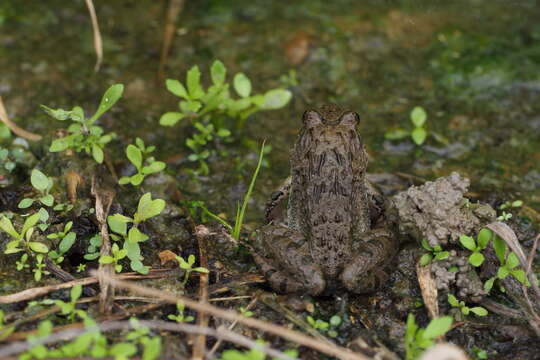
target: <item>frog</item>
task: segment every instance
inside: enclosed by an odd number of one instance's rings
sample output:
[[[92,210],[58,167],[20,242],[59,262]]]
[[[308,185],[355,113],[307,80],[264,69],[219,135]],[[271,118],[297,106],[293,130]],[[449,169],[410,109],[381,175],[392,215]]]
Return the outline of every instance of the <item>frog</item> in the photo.
[[[360,119],[357,113],[334,104],[328,104],[305,111],[302,118],[303,125],[290,154],[290,175],[273,195],[266,208],[266,224],[256,231],[251,247],[253,257],[269,284],[276,292],[290,294],[295,293],[317,295],[327,294],[343,286],[352,293],[361,294],[373,292],[388,280],[390,263],[399,249],[399,241],[396,233],[395,218],[390,201],[382,196],[366,179],[368,156],[362,138],[357,129]]]

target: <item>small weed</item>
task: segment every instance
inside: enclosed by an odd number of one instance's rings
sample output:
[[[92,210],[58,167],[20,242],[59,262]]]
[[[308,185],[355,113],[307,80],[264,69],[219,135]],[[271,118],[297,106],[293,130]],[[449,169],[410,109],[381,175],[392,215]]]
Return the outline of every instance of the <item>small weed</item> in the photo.
[[[131,176],[125,176],[119,179],[119,184],[123,185],[131,183],[132,185],[137,186],[141,184],[146,176],[155,173],[157,173],[165,169],[166,165],[165,162],[157,161],[150,155],[155,149],[154,145],[146,147],[143,141],[137,137],[135,143],[136,145],[131,144],[127,146],[126,151],[127,157],[137,170],[137,173]]]
[[[469,257],[468,260],[471,265],[478,267],[483,263],[485,259],[483,254],[480,252],[487,247],[493,235],[491,231],[487,229],[482,229],[479,233],[476,240],[472,237],[464,235],[461,235],[459,239],[461,244],[468,250],[472,251],[472,253]]]
[[[503,279],[510,275],[517,279],[521,283],[527,286],[531,286],[527,278],[524,270],[519,268],[520,263],[516,254],[511,251],[507,254],[508,248],[504,240],[497,236],[495,236],[493,240],[493,245],[497,258],[499,259],[500,265],[495,276],[487,280],[484,284],[484,289],[489,292],[491,290],[496,279]]]
[[[71,230],[73,223],[74,222],[70,221],[65,224],[63,231],[47,235],[47,239],[60,239],[60,243],[58,245],[58,251],[53,250],[48,253],[48,256],[58,264],[62,262],[64,258],[65,253],[67,253],[74,243],[76,239],[76,233]]]
[[[411,360],[418,359],[426,349],[433,345],[435,339],[445,334],[450,330],[453,322],[452,317],[446,316],[432,319],[425,329],[420,329],[416,323],[415,318],[413,314],[409,314],[407,320],[407,325],[405,337],[406,360]]]
[[[408,130],[400,128],[389,131],[385,133],[385,138],[389,140],[400,140],[405,138],[410,137],[416,145],[420,146],[424,144],[429,134],[430,135],[439,142],[446,144],[449,142],[442,136],[433,132],[428,133],[426,128],[427,114],[423,107],[417,106],[413,108],[410,114],[410,120],[413,126],[413,130]]]
[[[324,321],[320,319],[315,319],[311,316],[307,316],[306,319],[309,325],[315,329],[323,332],[327,332],[328,335],[333,338],[337,337],[338,333],[337,334],[336,328],[342,323],[342,319],[339,316],[335,315],[330,318],[329,322]]]
[[[30,176],[31,183],[33,187],[40,195],[36,198],[25,198],[20,201],[18,205],[19,208],[24,209],[28,208],[33,205],[34,201],[38,201],[45,206],[52,207],[54,203],[54,198],[49,192],[53,185],[52,179],[48,177],[39,170],[37,169],[33,169]]]
[[[93,157],[96,162],[101,164],[104,158],[104,154],[103,150],[106,144],[110,142],[115,137],[115,133],[105,134],[100,126],[95,125],[95,122],[117,102],[121,98],[123,91],[123,84],[114,84],[104,94],[97,110],[95,114],[89,118],[85,118],[84,112],[82,108],[78,106],[73,107],[72,110],[68,111],[61,109],[52,109],[46,106],[41,105],[45,112],[54,118],[61,121],[70,120],[72,121],[67,130],[70,135],[57,139],[53,140],[49,149],[52,152],[59,152],[68,149],[72,149],[77,152],[84,151]]]
[[[183,288],[186,285],[191,273],[194,272],[205,273],[209,273],[209,270],[203,267],[197,267],[193,268],[193,266],[196,260],[194,255],[189,255],[187,261],[183,258],[180,256],[176,256],[176,260],[178,261],[179,267],[185,271],[184,279],[183,279],[182,284]]]
[[[421,266],[427,265],[433,261],[433,259],[438,260],[443,260],[449,257],[449,251],[443,251],[440,245],[438,245],[431,247],[428,242],[424,239],[422,239],[421,244],[424,249],[428,251],[428,253],[424,253],[420,259]]]
[[[122,270],[122,266],[123,265],[119,264],[119,261],[127,256],[128,251],[124,248],[125,249],[120,249],[118,245],[119,244],[114,243],[111,248],[111,250],[112,256],[101,256],[99,259],[99,263],[102,264],[114,264],[114,268],[117,273],[120,273]]]
[[[59,306],[63,315],[68,315],[69,320],[72,321],[76,318],[74,317],[78,315],[82,318],[86,316],[85,312],[81,310],[77,310],[76,307],[77,300],[79,299],[82,294],[82,285],[76,285],[71,288],[70,295],[70,302],[65,302],[61,300],[55,300],[55,305]]]
[[[185,309],[185,305],[181,302],[178,302],[176,306],[178,314],[177,315],[171,314],[167,315],[168,319],[173,320],[179,323],[186,322],[190,322],[194,321],[194,317],[192,316],[185,316],[184,313]]]
[[[463,301],[458,300],[453,294],[448,294],[448,302],[452,307],[457,308],[461,311],[462,314],[467,316],[471,312],[479,316],[485,316],[489,313],[488,312],[485,308],[481,307],[470,307],[466,306],[465,302]]]
[[[165,207],[165,201],[161,199],[152,200],[150,193],[146,193],[139,199],[138,207],[133,217],[130,217],[119,214],[108,216],[108,223],[110,228],[113,232],[110,237],[115,241],[123,240],[123,247],[127,252],[127,256],[130,261],[130,265],[131,269],[142,274],[148,273],[149,267],[143,265],[139,243],[148,240],[148,236],[138,229],[138,225],[142,222],[158,215],[162,212]],[[95,253],[90,253],[88,257],[93,257]],[[128,232],[128,224],[132,225]],[[97,248],[91,244],[93,248]]]

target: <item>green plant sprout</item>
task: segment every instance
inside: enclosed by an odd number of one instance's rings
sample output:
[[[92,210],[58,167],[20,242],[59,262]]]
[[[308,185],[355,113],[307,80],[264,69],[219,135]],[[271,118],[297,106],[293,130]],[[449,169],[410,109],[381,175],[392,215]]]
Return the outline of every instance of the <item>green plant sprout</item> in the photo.
[[[75,316],[79,316],[83,319],[87,314],[82,310],[77,310],[76,307],[78,300],[82,294],[82,287],[79,283],[71,288],[70,295],[70,302],[65,302],[61,300],[55,300],[54,303],[56,305],[60,308],[63,315],[68,315],[69,320],[72,321],[75,319]]]
[[[141,185],[145,177],[151,174],[160,172],[165,169],[166,165],[164,162],[156,161],[150,154],[155,150],[155,146],[150,146],[146,147],[143,141],[137,137],[135,141],[136,146],[131,144],[127,146],[126,151],[127,157],[137,170],[137,173],[131,176],[125,176],[119,179],[119,184],[124,185],[130,183],[135,186]]]
[[[239,312],[240,312],[242,316],[249,317],[251,317],[255,314],[251,311],[247,310],[247,308],[240,306],[239,308]]]
[[[488,359],[488,355],[487,351],[477,347],[473,347],[471,350],[476,359],[481,360],[483,360]]]
[[[179,103],[179,112],[167,112],[160,117],[160,124],[164,126],[172,126],[182,119],[189,119],[195,130],[194,134],[186,140],[186,145],[193,153],[189,156],[189,160],[199,163],[198,173],[207,174],[209,170],[205,160],[217,151],[208,147],[211,142],[216,139],[222,139],[226,141],[231,135],[231,127],[241,130],[249,116],[259,111],[279,109],[285,106],[291,99],[292,93],[286,89],[276,88],[268,91],[263,94],[252,94],[252,85],[250,79],[243,73],[234,74],[232,85],[239,98],[235,99],[231,96],[229,89],[231,85],[226,82],[227,69],[221,61],[215,60],[210,68],[211,86],[205,91],[200,82],[201,73],[198,66],[194,66],[186,73],[186,87],[179,80],[166,79],[166,88],[172,93],[182,99]]]
[[[462,314],[467,316],[471,312],[479,316],[485,316],[489,313],[488,312],[485,308],[479,306],[475,307],[470,307],[466,306],[465,302],[457,299],[453,294],[448,294],[448,302],[451,306],[460,310]]]
[[[131,269],[142,274],[148,273],[149,267],[143,265],[139,243],[146,241],[149,237],[138,229],[138,225],[144,221],[156,216],[160,214],[165,207],[165,201],[161,199],[152,200],[150,193],[146,193],[139,199],[138,207],[133,217],[130,217],[119,214],[108,216],[108,223],[110,228],[114,233],[111,234],[111,238],[116,241],[123,240],[123,249],[127,249],[127,256],[130,261],[130,265]],[[131,223],[132,227],[127,231],[127,225]]]
[[[100,126],[95,125],[95,122],[117,102],[121,98],[124,88],[122,84],[114,84],[105,92],[102,98],[97,110],[93,116],[86,119],[82,108],[78,106],[73,107],[70,111],[59,109],[52,109],[46,106],[41,105],[47,114],[60,121],[71,120],[72,122],[67,129],[68,135],[58,139],[53,140],[49,149],[52,152],[59,152],[68,149],[72,149],[77,152],[85,151],[87,154],[91,155],[96,162],[102,164],[104,157],[104,147],[108,143],[115,137],[115,133],[105,134]]]
[[[37,169],[33,169],[30,176],[31,183],[34,189],[38,191],[39,195],[36,199],[30,198],[24,198],[19,202],[18,207],[22,209],[28,208],[33,205],[34,201],[38,201],[45,206],[52,207],[54,203],[54,198],[49,192],[53,185],[52,179],[48,177],[39,170]]]
[[[338,315],[335,315],[330,318],[329,322],[319,319],[315,319],[311,316],[307,316],[306,319],[309,325],[313,328],[322,332],[327,332],[329,336],[333,338],[337,337],[338,333],[337,334],[336,328],[341,324],[342,320]]]
[[[63,231],[47,235],[47,239],[60,239],[60,243],[58,245],[58,251],[53,250],[48,253],[48,257],[55,261],[58,264],[62,262],[64,258],[64,256],[69,250],[75,242],[76,238],[76,233],[71,230],[73,223],[74,222],[70,221],[65,224]]]
[[[79,273],[84,272],[86,269],[86,264],[80,263],[76,268],[76,272]]]
[[[101,256],[99,259],[99,263],[102,264],[114,264],[114,266],[115,272],[120,273],[122,270],[122,265],[118,263],[119,261],[127,256],[128,251],[124,248],[125,249],[120,249],[118,245],[119,244],[114,243],[111,248],[111,250],[112,256]]]
[[[190,322],[194,321],[195,318],[192,316],[184,316],[185,306],[183,302],[177,302],[176,306],[177,308],[177,314],[170,314],[166,317],[171,320],[175,321],[179,323],[186,322]]]
[[[209,270],[203,267],[197,267],[193,268],[195,261],[196,260],[194,255],[189,255],[187,261],[183,258],[180,256],[176,256],[176,260],[178,261],[179,267],[185,271],[184,279],[183,280],[181,284],[184,288],[186,285],[190,275],[193,272],[205,273],[209,273]]]
[[[95,235],[89,239],[89,245],[87,249],[87,253],[84,255],[84,259],[89,260],[94,260],[100,257],[100,248],[102,243],[102,239],[100,234],[97,234]]]
[[[35,262],[33,270],[35,280],[40,281],[43,274],[49,274],[44,269],[45,265],[43,262],[44,254],[48,254],[49,250],[48,246],[38,241],[30,241],[34,232],[34,227],[38,222],[40,217],[39,213],[36,213],[28,217],[27,217],[23,225],[20,233],[16,231],[10,219],[4,216],[0,220],[0,228],[11,236],[13,240],[8,242],[5,247],[4,254],[13,254],[25,251],[17,263],[17,269],[24,269],[29,256],[34,258]]]
[[[499,236],[495,236],[493,240],[493,245],[495,252],[500,264],[496,275],[487,280],[484,284],[484,289],[488,292],[491,290],[496,279],[503,279],[510,275],[526,286],[530,286],[530,284],[523,269],[519,268],[520,263],[516,254],[511,251],[507,254],[508,248],[506,243]]]
[[[423,266],[427,265],[432,262],[433,259],[438,260],[443,260],[449,257],[449,251],[443,251],[440,245],[438,245],[431,247],[426,239],[422,239],[421,244],[424,249],[429,252],[423,254],[420,259],[420,265]]]
[[[420,358],[421,354],[428,348],[433,345],[435,339],[447,333],[451,328],[454,319],[450,316],[445,316],[432,319],[425,329],[420,329],[415,321],[415,316],[410,313],[407,319],[407,324],[405,338],[406,360],[414,360]]]
[[[448,140],[441,135],[432,131],[429,133],[426,129],[427,114],[423,107],[417,106],[412,109],[409,117],[413,127],[412,131],[400,128],[388,131],[385,134],[385,138],[389,140],[399,140],[410,137],[416,145],[420,146],[424,144],[429,134],[436,140],[436,141],[448,145]]]
[[[500,205],[499,208],[503,212],[497,218],[498,221],[507,221],[512,218],[513,214],[505,211],[507,209],[514,208],[518,208],[522,206],[524,201],[520,200],[516,200],[514,201],[507,201]]]
[[[491,231],[487,229],[482,229],[478,234],[476,241],[473,237],[462,235],[459,237],[460,242],[464,247],[472,252],[468,259],[469,263],[474,266],[478,267],[484,262],[485,258],[481,251],[485,249],[488,245],[493,235]]]

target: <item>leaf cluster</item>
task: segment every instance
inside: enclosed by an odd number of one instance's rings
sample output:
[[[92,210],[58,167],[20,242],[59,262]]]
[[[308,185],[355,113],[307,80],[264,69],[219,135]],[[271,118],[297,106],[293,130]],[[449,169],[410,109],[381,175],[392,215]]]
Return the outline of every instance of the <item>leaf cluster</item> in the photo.
[[[145,177],[151,174],[160,172],[165,169],[166,165],[164,162],[156,161],[150,154],[155,150],[155,146],[150,146],[146,147],[142,139],[137,137],[135,141],[135,145],[131,144],[126,147],[126,155],[130,162],[135,166],[137,173],[131,176],[125,176],[119,179],[119,184],[123,185],[130,183],[135,186],[141,185]]]
[[[415,316],[410,313],[407,319],[405,338],[406,360],[411,360],[418,359],[425,350],[434,344],[435,339],[447,333],[451,328],[453,321],[452,316],[445,316],[432,319],[426,328],[424,329],[419,328],[415,320]]]

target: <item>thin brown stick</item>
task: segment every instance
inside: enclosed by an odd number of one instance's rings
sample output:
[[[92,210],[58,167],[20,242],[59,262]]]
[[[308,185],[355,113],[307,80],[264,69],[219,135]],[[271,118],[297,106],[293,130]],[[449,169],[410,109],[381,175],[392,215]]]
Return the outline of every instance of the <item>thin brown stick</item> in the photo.
[[[220,338],[214,345],[211,349],[206,355],[206,359],[212,359],[214,354],[222,343],[223,342]],[[256,303],[258,299],[258,297],[257,296],[252,299],[252,300],[246,307],[246,311],[250,310]],[[238,322],[237,320],[236,320],[232,322],[228,328],[229,331],[232,331]]]
[[[86,0],[86,4],[90,15],[92,25],[94,41],[94,47],[96,54],[96,61],[94,69],[95,73],[99,71],[102,61],[103,57],[103,53],[102,40],[95,8],[92,0]]]
[[[76,285],[90,285],[98,282],[98,279],[94,277],[88,277],[58,284],[39,287],[24,290],[20,292],[2,296],[0,296],[0,304],[9,304],[17,302],[30,300],[37,297],[45,295],[51,292],[72,287]],[[168,270],[154,270],[146,275],[142,275],[135,273],[128,273],[117,276],[122,279],[130,279],[134,280],[139,279],[150,279],[167,277],[176,272]]]
[[[205,227],[196,226],[195,231],[195,235],[197,239],[199,248],[199,259],[201,267],[208,268],[208,262],[206,242],[206,237],[208,234]],[[206,351],[206,334],[202,333],[196,337],[192,357],[193,360],[202,360]],[[202,303],[208,303],[208,284],[209,278],[208,273],[200,273],[199,280],[199,301]],[[209,318],[205,312],[199,312],[197,319],[197,325],[201,327],[208,327]]]
[[[25,139],[32,141],[38,141],[42,139],[41,135],[30,132],[19,127],[19,126],[9,119],[8,115],[3,103],[2,97],[0,95],[0,120],[14,133],[18,136]]]
[[[285,339],[301,345],[306,346],[318,351],[341,359],[352,360],[368,360],[370,358],[362,354],[352,352],[351,350],[329,343],[323,343],[311,337],[275,324],[256,319],[244,317],[239,313],[233,310],[227,310],[216,307],[206,303],[202,303],[195,301],[183,296],[173,295],[163,291],[131,283],[103,273],[97,274],[103,281],[120,288],[126,289],[130,291],[141,295],[152,296],[172,304],[179,302],[183,302],[186,306],[200,312],[200,311],[232,321],[236,320],[240,323],[281,337]]]
[[[291,357],[275,349],[259,344],[244,336],[225,330],[218,331],[211,328],[187,324],[153,320],[149,321],[140,320],[139,324],[144,327],[161,331],[182,332],[196,334],[204,333],[219,339],[224,339],[230,342],[249,348],[256,348],[271,356],[286,360],[294,360]],[[37,339],[31,343],[26,341],[14,343],[8,345],[0,348],[0,358],[5,358],[12,355],[19,354],[38,344],[48,345],[63,341],[71,340],[89,330],[80,328],[78,329],[69,329],[51,335],[44,339]],[[119,330],[127,330],[132,328],[130,322],[126,321],[108,321],[97,324],[97,327],[103,332]]]
[[[161,50],[160,60],[158,72],[159,77],[163,79],[164,73],[164,69],[170,50],[172,42],[176,28],[176,24],[179,13],[182,11],[184,4],[184,0],[170,0],[169,5],[167,11],[164,31],[163,36],[163,42]]]

